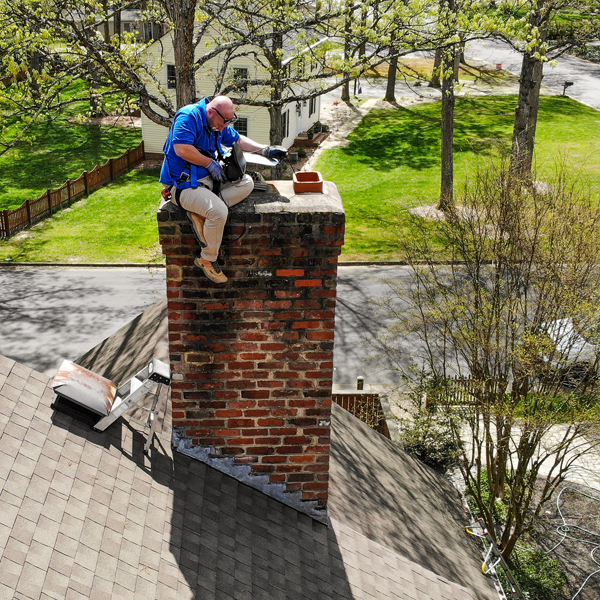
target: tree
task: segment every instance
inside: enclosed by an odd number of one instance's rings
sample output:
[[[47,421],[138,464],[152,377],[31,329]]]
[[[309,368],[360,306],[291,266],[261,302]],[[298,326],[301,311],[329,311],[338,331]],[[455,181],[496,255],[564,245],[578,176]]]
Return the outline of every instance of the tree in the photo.
[[[0,154],[6,152],[22,139],[27,139],[32,126],[39,120],[51,118],[70,104],[90,100],[85,91],[76,91],[76,85],[82,81],[90,83],[94,102],[100,103],[103,97],[119,94],[126,105],[138,104],[166,125],[170,122],[164,115],[173,109],[167,94],[152,93],[146,81],[158,79],[141,58],[147,44],[128,33],[116,34],[106,42],[106,29],[104,25],[122,9],[131,7],[133,3],[109,3],[92,0],[77,1],[65,0],[59,4],[47,4],[32,0],[16,2],[0,0],[0,23],[5,33],[0,43],[0,73],[6,77],[5,85],[0,87]],[[150,109],[151,103],[160,108],[161,112]],[[33,55],[35,63],[30,62]]]
[[[453,151],[454,131],[455,85],[456,80],[455,73],[456,38],[458,33],[457,13],[458,7],[455,0],[440,0],[440,24],[450,38],[449,42],[440,48],[441,59],[440,70],[441,90],[442,94],[441,103],[441,165],[440,198],[437,209],[447,212],[454,208],[454,174]]]
[[[460,197],[462,210],[451,213],[446,221],[430,224],[407,247],[412,282],[409,288],[394,288],[385,305],[395,319],[384,339],[387,355],[396,363],[419,402],[427,393],[427,404],[418,407],[418,413],[444,425],[457,451],[456,460],[467,490],[506,559],[510,556],[519,538],[531,530],[543,507],[579,457],[591,451],[596,443],[585,436],[600,425],[600,387],[598,380],[600,337],[600,236],[600,201],[584,186],[571,182],[561,171],[544,195],[524,185],[511,171],[508,158],[481,171]],[[453,263],[444,268],[435,262],[440,249]],[[578,350],[582,337],[588,341],[588,356]],[[409,355],[397,341],[411,339]],[[569,323],[577,333],[569,334]]]
[[[583,16],[590,12],[590,3],[578,0],[539,0],[516,7],[516,12],[526,9],[526,16],[522,21],[521,37],[525,40],[520,44],[515,44],[510,36],[502,36],[523,52],[523,57],[519,83],[519,94],[513,133],[512,148],[512,169],[522,177],[530,177],[532,169],[540,94],[544,63],[555,59],[564,53],[578,47],[584,47],[587,42],[597,39],[600,32],[600,20]],[[573,13],[580,12],[581,17],[573,21],[560,19],[562,11]],[[508,15],[514,9],[507,9]]]
[[[244,80],[223,78],[222,84],[215,87],[215,93],[234,91],[242,85],[246,88],[239,100],[243,105],[268,107],[271,117],[271,144],[280,143],[283,138],[281,130],[281,112],[283,107],[294,102],[303,102],[341,86],[349,92],[347,85],[351,79],[388,58],[388,52],[384,58],[381,51],[389,47],[390,32],[406,26],[402,37],[403,49],[394,48],[395,56],[413,51],[417,38],[416,30],[426,25],[421,0],[406,3],[377,1],[370,4],[350,2],[314,5],[303,0],[280,0],[258,5],[247,0],[232,6],[229,18],[222,19],[221,28],[228,33],[227,37],[242,38],[246,44],[231,51],[226,58],[229,62],[242,55],[251,53],[262,67],[257,77]],[[331,51],[330,42],[336,39],[344,39],[345,48],[343,56]],[[212,15],[223,14],[223,5],[205,3],[202,8]],[[334,76],[341,78],[331,83]]]

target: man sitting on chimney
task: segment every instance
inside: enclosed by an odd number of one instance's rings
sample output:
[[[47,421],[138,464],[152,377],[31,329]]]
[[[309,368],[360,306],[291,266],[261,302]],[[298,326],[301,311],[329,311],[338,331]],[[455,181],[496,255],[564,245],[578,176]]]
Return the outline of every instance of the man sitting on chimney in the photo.
[[[208,278],[217,283],[225,283],[227,279],[217,260],[229,208],[245,199],[253,190],[253,180],[247,173],[238,181],[228,182],[219,158],[223,155],[222,146],[230,147],[237,141],[241,150],[249,152],[257,152],[266,157],[278,159],[287,156],[287,151],[282,146],[264,146],[237,132],[232,126],[237,119],[232,100],[225,96],[217,96],[211,100],[206,98],[178,110],[163,149],[165,156],[159,180],[166,186],[163,195],[186,210],[197,239],[202,249],[200,256],[196,257],[195,264],[200,267]]]

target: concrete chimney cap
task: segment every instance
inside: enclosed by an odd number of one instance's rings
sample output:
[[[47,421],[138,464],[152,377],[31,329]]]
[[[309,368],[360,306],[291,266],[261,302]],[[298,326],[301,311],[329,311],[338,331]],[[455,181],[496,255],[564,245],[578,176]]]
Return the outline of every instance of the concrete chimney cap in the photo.
[[[344,213],[342,200],[336,185],[332,182],[324,181],[324,193],[308,193],[296,194],[293,189],[293,181],[289,180],[278,180],[270,183],[276,188],[280,195],[286,198],[287,202],[272,202],[261,204],[256,204],[255,209],[256,213],[274,213],[278,212],[295,213],[318,213],[322,212],[333,213]]]

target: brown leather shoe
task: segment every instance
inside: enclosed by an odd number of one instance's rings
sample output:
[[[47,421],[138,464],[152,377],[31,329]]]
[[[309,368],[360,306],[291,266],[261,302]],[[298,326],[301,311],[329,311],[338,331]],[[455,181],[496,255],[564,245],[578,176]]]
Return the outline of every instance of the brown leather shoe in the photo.
[[[205,221],[205,217],[203,217],[197,214],[186,211],[186,215],[189,220],[198,243],[201,248],[207,248],[207,243],[204,234],[203,230]]]
[[[201,257],[195,257],[195,265],[202,269],[204,273],[208,278],[214,282],[219,283],[223,283],[227,282],[227,278],[222,271],[217,261],[212,262]]]

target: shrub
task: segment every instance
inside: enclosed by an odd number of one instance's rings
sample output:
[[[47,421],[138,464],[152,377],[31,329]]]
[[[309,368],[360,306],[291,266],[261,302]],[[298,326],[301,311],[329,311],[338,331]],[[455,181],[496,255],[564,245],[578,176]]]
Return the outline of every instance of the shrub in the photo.
[[[420,413],[415,416],[414,420],[408,422],[401,434],[401,443],[404,450],[408,453],[435,470],[444,473],[455,464],[455,460],[458,449],[457,445],[448,426],[439,418],[432,414]]]
[[[517,545],[511,556],[511,569],[514,576],[529,600],[555,600],[564,594],[567,581],[566,575],[561,569],[558,561],[543,552],[527,546]],[[501,574],[500,579],[504,580]]]

